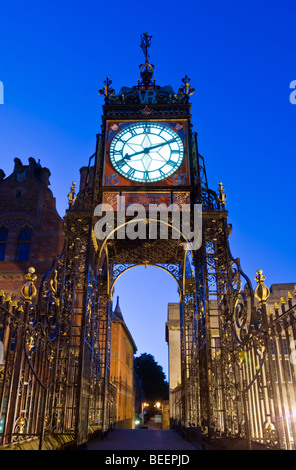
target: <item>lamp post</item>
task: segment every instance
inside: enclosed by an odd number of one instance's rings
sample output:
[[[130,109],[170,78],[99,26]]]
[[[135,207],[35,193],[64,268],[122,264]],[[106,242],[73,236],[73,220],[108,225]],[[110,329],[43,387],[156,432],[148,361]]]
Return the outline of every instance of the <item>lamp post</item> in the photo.
[[[142,420],[142,425],[146,424],[144,422],[144,415],[145,407],[148,407],[149,405],[149,404],[145,402],[143,403],[142,404],[141,410]]]
[[[160,402],[156,402],[156,404],[154,405],[157,409],[157,410],[161,412],[158,416],[158,413],[156,414],[158,417],[156,422],[157,422],[159,428],[162,428],[163,422],[162,424],[163,418],[163,410],[162,403]]]

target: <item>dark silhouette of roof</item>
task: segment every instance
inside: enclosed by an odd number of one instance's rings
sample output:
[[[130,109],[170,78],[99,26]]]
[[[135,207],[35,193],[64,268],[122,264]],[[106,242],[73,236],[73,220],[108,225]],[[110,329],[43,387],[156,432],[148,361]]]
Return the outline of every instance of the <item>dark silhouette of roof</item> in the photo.
[[[113,322],[119,322],[121,323],[129,338],[133,347],[134,351],[135,354],[137,350],[137,349],[136,345],[130,332],[125,322],[120,308],[119,301],[119,296],[117,296],[117,301],[116,306],[113,312]]]

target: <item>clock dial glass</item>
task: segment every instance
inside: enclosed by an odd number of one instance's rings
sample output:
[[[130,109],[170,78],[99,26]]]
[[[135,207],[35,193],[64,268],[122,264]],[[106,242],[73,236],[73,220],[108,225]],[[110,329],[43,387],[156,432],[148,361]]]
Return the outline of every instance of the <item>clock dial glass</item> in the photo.
[[[161,123],[140,122],[131,124],[116,134],[111,143],[110,148],[110,159],[112,164],[116,171],[129,180],[146,183],[160,181],[169,177],[177,170],[183,161],[184,153],[184,147],[181,139],[176,132],[169,127]]]

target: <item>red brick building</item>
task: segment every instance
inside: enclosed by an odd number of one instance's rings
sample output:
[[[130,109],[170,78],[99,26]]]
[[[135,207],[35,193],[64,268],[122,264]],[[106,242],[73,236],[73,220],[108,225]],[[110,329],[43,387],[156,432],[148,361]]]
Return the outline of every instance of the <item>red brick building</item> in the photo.
[[[53,258],[62,252],[64,241],[64,235],[62,229],[63,220],[57,212],[55,199],[49,187],[50,171],[36,162],[34,158],[29,158],[29,164],[24,166],[19,158],[14,158],[15,163],[13,173],[6,177],[2,169],[0,172],[0,289],[12,295],[16,299],[20,298],[20,290],[24,282],[24,276],[31,265],[35,268],[37,276],[37,286],[44,275],[50,268],[53,262]]]
[[[116,419],[116,424],[118,428],[126,428],[131,429],[135,426],[133,420],[135,413],[135,401],[133,357],[137,350],[135,343],[125,323],[119,304],[119,297],[117,297],[117,303],[113,313],[112,332],[111,363],[110,374],[111,380],[117,388],[116,399],[116,410],[117,414]]]

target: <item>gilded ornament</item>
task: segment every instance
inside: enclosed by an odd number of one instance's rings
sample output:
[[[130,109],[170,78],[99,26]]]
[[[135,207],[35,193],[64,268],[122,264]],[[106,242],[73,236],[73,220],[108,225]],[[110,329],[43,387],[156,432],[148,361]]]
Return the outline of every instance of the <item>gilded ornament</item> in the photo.
[[[226,201],[227,197],[224,191],[225,191],[225,187],[224,189],[222,182],[219,182],[218,185],[218,190],[219,194],[218,198],[222,207],[224,207],[226,205]]]
[[[74,203],[76,199],[76,183],[74,182],[72,182],[72,186],[70,188],[70,192],[68,193],[68,197],[69,207],[71,207]]]
[[[270,290],[268,288],[264,283],[264,281],[266,278],[262,273],[264,272],[261,270],[259,270],[255,273],[257,274],[254,279],[257,281],[257,286],[254,293],[256,298],[263,304],[266,304],[266,300],[267,300],[270,294]]]
[[[25,301],[31,303],[32,298],[36,296],[37,290],[35,286],[34,282],[37,278],[38,277],[34,274],[35,272],[35,268],[31,267],[28,270],[28,274],[25,275],[25,278],[27,281],[23,286],[21,289],[21,293]]]

